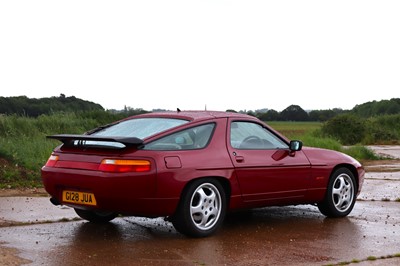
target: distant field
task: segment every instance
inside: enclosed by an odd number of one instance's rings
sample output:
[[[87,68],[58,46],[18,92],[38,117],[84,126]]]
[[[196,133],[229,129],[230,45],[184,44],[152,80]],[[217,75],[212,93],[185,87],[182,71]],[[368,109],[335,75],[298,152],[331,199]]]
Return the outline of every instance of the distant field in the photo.
[[[279,121],[272,121],[268,122],[268,120],[266,123],[273,128],[290,139],[299,139],[304,136],[316,130],[321,128],[322,124],[321,122],[301,122]]]

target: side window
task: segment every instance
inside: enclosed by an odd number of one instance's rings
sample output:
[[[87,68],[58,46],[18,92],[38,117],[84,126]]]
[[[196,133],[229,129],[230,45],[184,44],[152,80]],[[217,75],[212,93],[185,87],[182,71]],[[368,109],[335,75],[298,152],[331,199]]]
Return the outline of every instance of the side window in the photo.
[[[154,141],[148,144],[147,143],[143,150],[187,150],[200,149],[206,147],[210,140],[215,126],[215,124],[213,123],[203,125],[184,130],[170,135]]]
[[[231,122],[230,143],[233,148],[240,149],[283,149],[288,148],[288,145],[271,132],[257,123],[247,122],[243,122],[237,121],[237,122]]]

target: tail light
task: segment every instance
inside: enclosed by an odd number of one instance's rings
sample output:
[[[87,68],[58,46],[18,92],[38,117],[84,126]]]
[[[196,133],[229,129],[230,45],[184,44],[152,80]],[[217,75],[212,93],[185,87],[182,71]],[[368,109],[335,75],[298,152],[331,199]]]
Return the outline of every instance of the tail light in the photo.
[[[45,165],[45,166],[50,167],[54,167],[59,159],[59,156],[55,155],[52,154],[47,161]]]
[[[150,171],[151,167],[151,165],[150,161],[146,160],[130,160],[110,159],[103,159],[99,167],[99,170],[105,172],[115,172],[119,173],[130,172],[146,172]]]

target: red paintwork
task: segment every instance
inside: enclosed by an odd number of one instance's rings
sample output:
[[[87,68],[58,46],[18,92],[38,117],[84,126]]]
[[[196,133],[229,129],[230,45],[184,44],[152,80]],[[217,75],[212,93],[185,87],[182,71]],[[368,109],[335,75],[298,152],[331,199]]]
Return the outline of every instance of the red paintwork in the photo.
[[[236,120],[257,122],[268,128],[288,143],[287,139],[254,117],[233,113],[201,111],[197,112],[179,112],[153,113],[132,117],[170,117],[187,119],[191,122],[144,140],[145,144],[168,134],[208,122],[213,121],[216,125],[212,139],[206,148],[197,150],[154,151],[132,148],[121,150],[82,150],[60,147],[54,149],[54,154],[60,157],[55,167],[43,166],[42,171],[42,179],[45,188],[50,195],[61,202],[62,189],[74,190],[94,193],[98,206],[94,207],[70,205],[76,208],[94,208],[98,210],[111,211],[127,215],[148,216],[171,216],[175,211],[184,188],[191,180],[207,177],[213,177],[221,180],[230,198],[229,209],[249,208],[276,205],[308,203],[316,203],[323,200],[330,174],[337,166],[346,166],[354,172],[360,193],[364,178],[364,169],[356,160],[344,154],[328,150],[304,147],[301,151],[293,152],[286,150],[239,150],[231,147],[228,135],[230,122]],[[103,158],[143,159],[151,161],[151,171],[143,173],[105,173],[95,170]]]

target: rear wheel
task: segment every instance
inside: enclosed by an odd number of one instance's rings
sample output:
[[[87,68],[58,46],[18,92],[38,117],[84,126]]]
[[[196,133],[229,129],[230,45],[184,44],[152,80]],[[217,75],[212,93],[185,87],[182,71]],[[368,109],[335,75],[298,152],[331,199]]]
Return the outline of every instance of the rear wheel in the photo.
[[[343,217],[348,215],[352,210],[354,206],[356,199],[356,185],[354,176],[350,170],[346,168],[339,168],[333,173],[329,182],[324,200],[317,205],[321,213],[329,217]]]
[[[117,214],[110,212],[100,212],[84,210],[75,208],[75,211],[81,218],[93,223],[106,223],[112,220],[117,217]]]
[[[171,220],[175,228],[180,232],[188,236],[195,237],[204,237],[212,234],[222,225],[226,212],[226,203],[227,201],[225,192],[221,184],[216,180],[208,178],[206,179],[197,180],[190,184],[184,191],[176,213]]]

